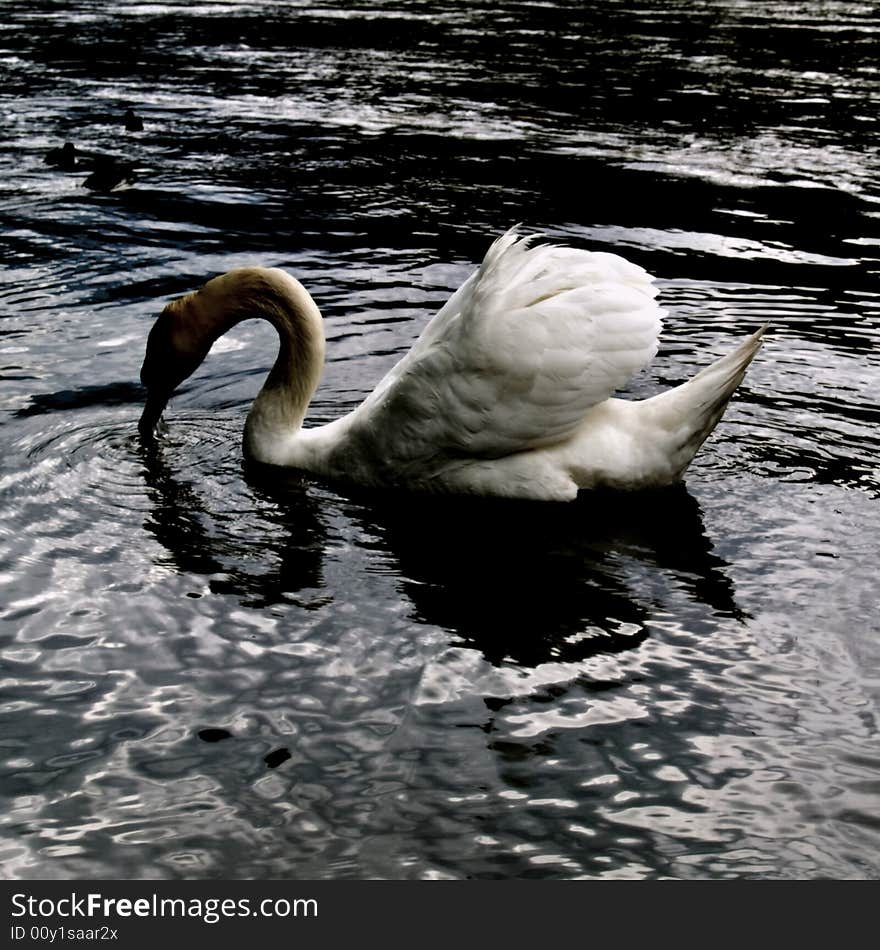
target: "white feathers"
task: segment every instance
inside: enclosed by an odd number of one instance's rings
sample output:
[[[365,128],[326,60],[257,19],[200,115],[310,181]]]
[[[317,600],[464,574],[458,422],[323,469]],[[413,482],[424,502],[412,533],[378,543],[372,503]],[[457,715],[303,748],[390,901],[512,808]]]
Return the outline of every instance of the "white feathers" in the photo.
[[[603,401],[647,363],[656,350],[662,310],[654,301],[656,291],[646,271],[616,256],[553,246],[532,246],[513,229],[494,242],[481,265],[431,321],[415,345],[354,414],[351,433],[374,445],[383,465],[411,468],[422,463],[434,470],[446,460],[469,458],[496,458],[561,442],[572,436],[591,407]]]

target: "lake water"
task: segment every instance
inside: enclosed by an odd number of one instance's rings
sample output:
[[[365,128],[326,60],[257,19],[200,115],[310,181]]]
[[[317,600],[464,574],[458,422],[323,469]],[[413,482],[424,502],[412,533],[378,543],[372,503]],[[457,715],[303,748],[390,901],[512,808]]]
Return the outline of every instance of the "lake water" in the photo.
[[[6,0],[0,25],[1,408],[0,479],[0,869],[9,878],[600,878],[874,878],[880,875],[880,630],[878,618],[880,315],[877,13],[869,2],[530,2],[125,3]],[[135,435],[144,394],[137,381],[147,330],[165,303],[220,272],[249,263],[286,267],[310,289],[326,318],[329,363],[309,419],[322,424],[355,406],[400,356],[498,233],[517,222],[577,247],[618,251],[656,275],[668,313],[659,356],[625,393],[639,398],[681,381],[768,320],[767,345],[681,487],[653,495],[587,495],[571,507],[346,493],[306,477],[279,478],[243,465],[239,440],[245,413],[276,353],[272,328],[252,321],[225,338],[171,404],[161,444],[148,451]],[[82,187],[94,155],[111,155],[134,170],[135,184],[109,193]],[[69,171],[46,164],[45,155],[69,140],[86,161]],[[143,119],[142,132],[124,128],[127,108]]]

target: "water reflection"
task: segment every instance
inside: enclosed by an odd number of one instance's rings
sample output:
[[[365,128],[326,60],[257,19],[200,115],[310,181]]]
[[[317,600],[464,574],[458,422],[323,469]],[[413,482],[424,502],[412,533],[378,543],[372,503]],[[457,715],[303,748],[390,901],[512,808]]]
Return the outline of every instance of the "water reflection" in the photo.
[[[72,411],[96,407],[126,406],[143,402],[143,387],[132,381],[118,381],[116,382],[80,386],[76,388],[54,392],[36,393],[31,395],[27,404],[13,414],[21,419],[31,416],[49,415],[64,411]]]
[[[152,506],[143,525],[169,553],[173,564],[181,572],[210,576],[209,588],[214,593],[231,593],[241,597],[244,605],[259,608],[291,599],[288,595],[323,587],[322,566],[326,531],[315,503],[302,484],[298,490],[294,479],[285,480],[284,506],[275,506],[261,513],[263,519],[248,518],[248,511],[238,511],[233,519],[216,513],[191,481],[179,476],[169,461],[163,443],[150,440],[139,444],[147,495]],[[298,605],[310,609],[319,605],[308,600],[298,600]],[[218,530],[217,520],[224,520],[228,523]]]
[[[422,499],[411,497],[383,497],[352,512],[368,538],[391,555],[386,569],[401,576],[401,588],[414,606],[413,619],[449,629],[495,665],[506,659],[527,667],[550,661],[578,662],[598,653],[613,653],[634,648],[647,636],[643,628],[664,583],[681,584],[692,598],[727,616],[742,618],[723,559],[714,554],[704,528],[699,505],[682,484],[660,492],[643,494],[603,492],[585,494],[573,505],[545,505],[481,499]],[[665,577],[658,582],[656,567]]]
[[[209,575],[212,592],[236,594],[246,606],[265,607],[308,589],[322,589],[328,530],[321,504],[339,507],[355,528],[353,539],[365,554],[365,568],[399,578],[399,588],[412,605],[411,620],[448,630],[495,665],[507,660],[530,668],[546,662],[577,662],[599,653],[614,653],[636,648],[647,635],[643,625],[664,598],[663,586],[674,585],[721,616],[744,619],[723,559],[713,552],[698,503],[683,484],[650,494],[592,493],[565,507],[485,499],[441,498],[359,491],[320,499],[316,485],[298,476],[250,464],[244,468],[247,485],[263,506],[261,523],[239,511],[239,529],[217,529],[218,518],[194,484],[176,474],[159,443],[143,446],[144,475],[152,507],[144,525],[169,552],[178,571]]]

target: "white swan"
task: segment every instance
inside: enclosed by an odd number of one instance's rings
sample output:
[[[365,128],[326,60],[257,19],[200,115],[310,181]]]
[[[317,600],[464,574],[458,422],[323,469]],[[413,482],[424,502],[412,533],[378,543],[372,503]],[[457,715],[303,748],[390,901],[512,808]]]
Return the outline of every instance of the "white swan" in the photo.
[[[149,392],[139,430],[150,436],[173,390],[200,365],[216,339],[244,318],[263,317],[275,326],[281,342],[278,357],[248,415],[244,432],[244,454],[258,461],[365,485],[558,501],[574,499],[579,490],[601,485],[630,489],[664,485],[678,480],[716,423],[759,348],[763,329],[751,335],[735,350],[678,387],[642,401],[609,398],[656,353],[661,314],[650,274],[616,255],[543,245],[533,247],[513,229],[492,244],[483,262],[433,318],[414,345],[356,410],[329,424],[309,429],[300,428],[324,363],[322,316],[302,285],[282,270],[253,267],[233,270],[165,308],[149,334],[141,378]]]

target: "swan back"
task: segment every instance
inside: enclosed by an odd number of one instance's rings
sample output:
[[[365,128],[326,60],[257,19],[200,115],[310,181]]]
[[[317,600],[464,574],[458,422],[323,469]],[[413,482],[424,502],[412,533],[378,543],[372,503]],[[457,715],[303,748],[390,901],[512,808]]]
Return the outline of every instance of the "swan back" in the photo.
[[[563,442],[573,436],[590,408],[607,399],[655,354],[663,310],[653,301],[657,291],[645,270],[614,255],[548,245],[532,247],[513,230],[495,241],[481,265],[431,321],[410,352],[395,366],[356,412],[348,436],[365,451],[372,451],[376,465],[399,474],[438,471],[457,459],[492,459]]]

